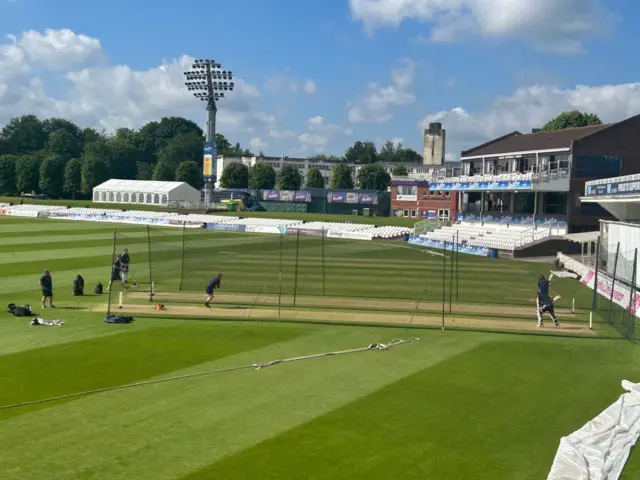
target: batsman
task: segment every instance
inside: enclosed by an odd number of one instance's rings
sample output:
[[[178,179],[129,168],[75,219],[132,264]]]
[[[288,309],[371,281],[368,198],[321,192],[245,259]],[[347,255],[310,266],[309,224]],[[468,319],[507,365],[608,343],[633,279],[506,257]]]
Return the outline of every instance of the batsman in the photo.
[[[553,277],[553,273],[549,275],[549,279],[545,279],[543,274],[539,275],[537,297],[536,301],[537,303],[537,307],[538,327],[543,327],[543,316],[546,312],[554,322],[556,329],[560,327],[559,323],[555,314],[553,301],[559,298],[558,296],[553,299],[551,299],[549,291],[551,281]]]

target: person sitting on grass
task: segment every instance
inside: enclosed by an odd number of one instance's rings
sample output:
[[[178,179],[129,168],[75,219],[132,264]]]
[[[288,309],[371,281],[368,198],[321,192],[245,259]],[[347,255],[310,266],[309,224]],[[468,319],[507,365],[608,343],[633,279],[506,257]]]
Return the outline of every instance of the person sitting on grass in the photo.
[[[214,289],[220,288],[220,286],[222,275],[220,272],[218,275],[212,278],[207,285],[205,289],[206,295],[207,293],[207,298],[204,304],[207,308],[210,308],[210,303],[214,297]]]
[[[44,271],[43,275],[40,279],[39,283],[42,291],[42,309],[46,308],[46,302],[48,298],[50,308],[55,308],[52,302],[53,293],[52,290],[52,282],[51,271],[47,269]]]
[[[107,292],[111,292],[112,283],[115,281],[119,281],[121,284],[124,290],[128,290],[121,276],[122,266],[121,259],[121,255],[118,255],[113,263],[110,280],[108,285]]]

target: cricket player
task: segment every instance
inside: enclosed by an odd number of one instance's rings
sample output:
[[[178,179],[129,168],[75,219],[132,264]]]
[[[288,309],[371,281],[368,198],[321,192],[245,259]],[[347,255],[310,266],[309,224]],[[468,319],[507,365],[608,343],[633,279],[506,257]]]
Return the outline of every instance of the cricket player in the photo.
[[[550,284],[554,274],[550,275],[548,280],[541,274],[538,281],[537,304],[538,327],[543,327],[543,316],[546,312],[554,322],[556,328],[559,328],[559,323],[555,314],[553,302],[549,293]]]
[[[218,273],[217,275],[210,280],[205,289],[206,295],[207,293],[207,298],[204,304],[207,308],[210,308],[210,303],[214,297],[214,289],[219,288],[221,283],[222,274]]]
[[[121,255],[121,278],[123,283],[126,284],[127,282],[129,272],[130,258],[127,248],[126,247]]]
[[[121,276],[122,263],[121,259],[121,255],[117,255],[116,259],[114,261],[111,274],[109,283],[107,289],[108,293],[111,289],[113,281],[119,281],[121,284],[124,290],[128,290]]]
[[[42,292],[42,309],[46,308],[46,302],[48,298],[50,308],[55,308],[52,302],[53,293],[51,271],[47,269],[43,272],[43,276],[41,277],[39,282]]]

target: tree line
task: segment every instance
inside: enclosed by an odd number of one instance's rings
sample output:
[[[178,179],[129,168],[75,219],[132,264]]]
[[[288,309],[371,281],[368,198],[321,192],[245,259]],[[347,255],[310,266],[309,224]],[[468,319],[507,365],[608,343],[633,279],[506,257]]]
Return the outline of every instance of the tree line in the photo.
[[[198,189],[203,186],[202,172],[204,135],[202,129],[192,121],[179,117],[167,117],[148,123],[139,129],[120,128],[111,135],[89,128],[82,128],[67,119],[55,118],[42,120],[33,114],[11,119],[0,131],[0,195],[14,196],[23,193],[39,192],[54,198],[75,198],[79,196],[90,196],[93,188],[111,178],[168,181],[184,181]],[[250,151],[241,147],[239,143],[232,145],[222,134],[217,134],[215,141],[218,154],[230,156],[253,156]]]

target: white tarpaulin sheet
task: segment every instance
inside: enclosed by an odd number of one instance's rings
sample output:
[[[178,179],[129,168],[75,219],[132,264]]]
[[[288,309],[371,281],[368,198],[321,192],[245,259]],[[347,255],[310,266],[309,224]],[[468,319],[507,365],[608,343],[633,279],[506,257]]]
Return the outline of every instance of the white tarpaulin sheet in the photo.
[[[624,394],[614,403],[580,429],[568,436],[562,438],[547,480],[616,480],[620,477],[631,450],[640,435],[640,384],[635,384],[623,379],[622,386],[628,393]]]

